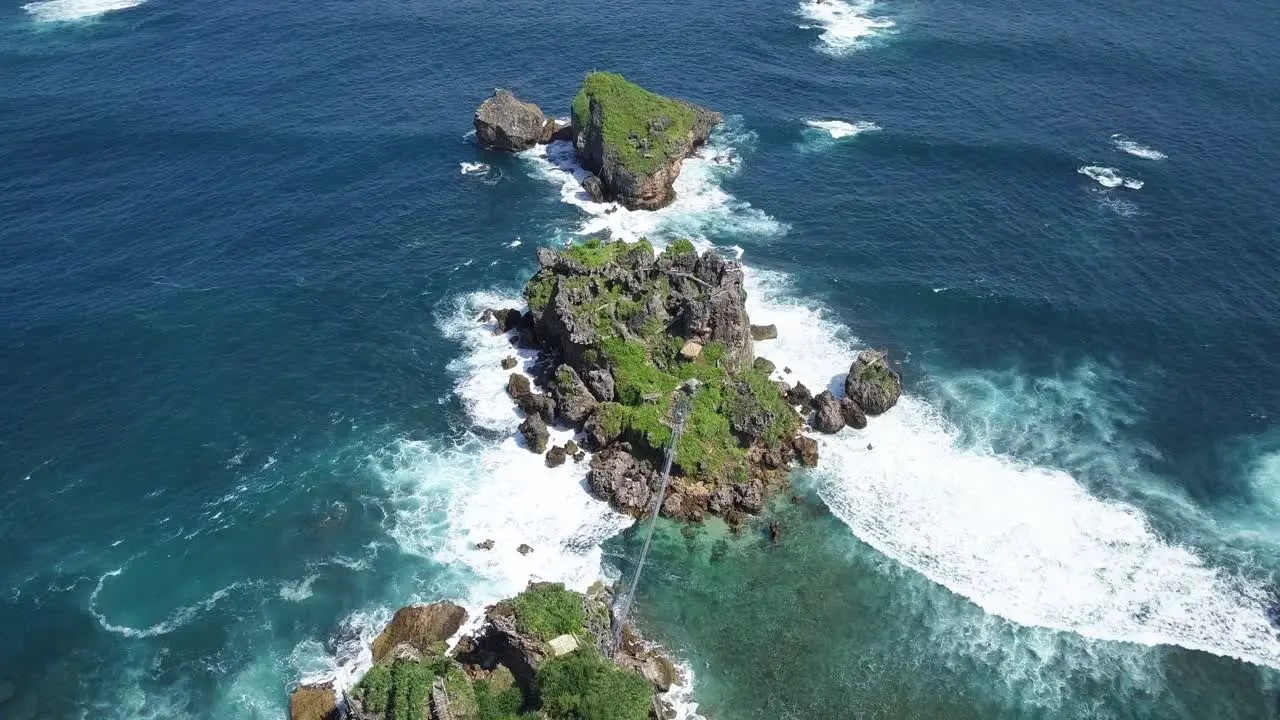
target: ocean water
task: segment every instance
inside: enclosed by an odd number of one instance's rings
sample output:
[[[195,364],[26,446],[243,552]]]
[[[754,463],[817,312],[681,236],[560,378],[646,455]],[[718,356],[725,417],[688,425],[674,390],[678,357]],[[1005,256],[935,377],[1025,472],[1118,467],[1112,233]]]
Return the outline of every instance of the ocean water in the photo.
[[[1275,718],[1280,710],[1280,638],[1266,616],[1280,586],[1280,250],[1277,16],[1267,3],[965,3],[913,0],[741,3],[635,1],[600,4],[111,0],[16,0],[0,5],[0,417],[0,682],[13,683],[0,718],[282,718],[293,683],[332,676],[347,683],[367,664],[367,642],[400,604],[453,598],[474,611],[538,578],[581,586],[630,571],[641,543],[630,523],[582,491],[585,465],[548,469],[518,446],[499,361],[514,351],[475,319],[484,307],[515,302],[539,248],[602,232],[663,242],[680,236],[743,259],[753,319],[779,324],[779,338],[757,349],[811,387],[836,386],[857,348],[885,348],[902,364],[909,394],[866,430],[821,438],[822,466],[795,475],[797,503],[782,497],[760,522],[781,522],[783,542],[770,547],[759,530],[662,525],[638,598],[638,619],[685,664],[682,713],[709,718]],[[657,213],[613,211],[578,194],[571,150],[559,144],[511,157],[478,149],[469,133],[472,110],[498,85],[563,116],[583,72],[598,67],[722,111],[730,120],[679,178],[677,203]]]

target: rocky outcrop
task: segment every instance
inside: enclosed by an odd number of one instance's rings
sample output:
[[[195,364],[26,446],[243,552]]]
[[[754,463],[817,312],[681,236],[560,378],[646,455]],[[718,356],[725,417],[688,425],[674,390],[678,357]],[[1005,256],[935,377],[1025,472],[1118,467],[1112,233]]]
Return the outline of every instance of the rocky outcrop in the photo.
[[[539,415],[532,415],[527,417],[519,426],[518,430],[525,440],[526,446],[530,451],[540,455],[546,450],[550,435],[547,425]]]
[[[850,398],[846,397],[840,400],[840,407],[842,416],[846,425],[855,429],[864,429],[867,425],[867,419],[866,415],[860,406]]]
[[[818,463],[818,447],[817,443],[814,439],[804,436],[797,436],[793,441],[793,448],[798,461],[802,467],[816,467]]]
[[[806,408],[810,406],[813,400],[812,392],[802,383],[798,383],[786,393],[786,398],[789,404],[793,406],[804,407]]]
[[[290,720],[339,720],[341,715],[337,702],[336,691],[332,682],[325,682],[316,684],[300,685],[292,693],[290,697]]]
[[[553,373],[550,384],[556,407],[556,417],[558,422],[579,429],[591,413],[595,410],[597,402],[585,383],[574,369],[568,365],[560,365]]]
[[[901,374],[889,367],[885,353],[874,351],[862,351],[852,364],[845,382],[845,395],[859,406],[867,415],[879,415],[893,407],[901,396],[902,388]]]
[[[759,341],[776,339],[778,334],[777,325],[751,325],[751,334],[754,340]]]
[[[598,497],[607,499],[619,511],[638,518],[650,513],[653,492],[657,484],[657,478],[651,465],[635,458],[632,454],[617,446],[598,451],[591,459],[591,467],[587,480],[589,489]]]
[[[830,391],[824,391],[812,400],[814,411],[812,425],[815,430],[829,434],[838,432],[845,426],[844,417],[840,402],[836,400]]]
[[[564,447],[558,446],[554,446],[547,452],[545,460],[547,466],[552,468],[561,466],[567,461],[567,454]]]
[[[372,651],[374,662],[380,662],[396,647],[405,642],[424,654],[432,654],[439,650],[438,645],[452,636],[468,618],[464,609],[451,603],[436,603],[428,605],[405,607],[397,611],[391,622],[373,642]]]
[[[724,120],[720,114],[685,102],[659,96],[627,81],[618,75],[598,72],[589,74],[573,103],[573,126],[576,136],[575,144],[581,163],[599,179],[601,193],[605,199],[616,200],[630,209],[659,209],[675,199],[673,184],[680,171],[682,161],[708,140],[711,130]]]
[[[528,149],[541,142],[549,141],[554,131],[554,121],[550,133],[545,132],[547,122],[541,109],[535,104],[520,101],[508,90],[500,89],[480,105],[473,117],[477,140],[482,147],[508,151],[520,151]]]

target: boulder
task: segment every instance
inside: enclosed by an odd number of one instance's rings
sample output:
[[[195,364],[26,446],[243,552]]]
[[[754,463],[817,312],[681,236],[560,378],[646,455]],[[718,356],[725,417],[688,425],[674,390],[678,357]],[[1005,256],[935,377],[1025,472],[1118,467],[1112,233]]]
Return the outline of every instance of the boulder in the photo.
[[[504,358],[501,362],[501,367],[505,370],[509,370],[515,367],[518,363],[517,358],[513,356],[509,356]]]
[[[681,358],[686,361],[693,361],[699,356],[703,348],[701,344],[695,341],[687,341],[681,348],[679,352]]]
[[[398,644],[408,643],[424,655],[432,655],[438,651],[439,645],[455,634],[468,617],[463,608],[448,602],[425,605],[405,607],[398,610],[389,624],[372,643],[372,654],[374,662],[381,662]]]
[[[564,449],[567,456],[575,456],[580,452],[578,445],[574,440],[571,439],[565,443]]]
[[[816,467],[818,460],[818,444],[814,439],[801,435],[797,435],[792,442],[792,446],[798,461],[803,467]]]
[[[771,325],[751,325],[750,328],[751,335],[753,340],[758,341],[777,339],[777,325],[769,324]]]
[[[551,391],[556,404],[556,416],[559,421],[572,427],[581,427],[597,406],[597,402],[586,385],[574,369],[566,364],[562,364],[554,371],[550,384]]]
[[[533,548],[527,544],[522,543],[518,546],[517,550],[520,554],[524,555],[528,555],[529,553],[533,552]]]
[[[332,681],[323,683],[300,685],[290,695],[290,720],[339,720],[341,715],[337,702],[337,695]]]
[[[508,394],[513,398],[518,399],[531,393],[532,389],[530,381],[528,377],[520,373],[514,373],[509,376],[507,387]]]
[[[840,404],[829,391],[824,391],[811,401],[814,408],[814,414],[812,425],[814,429],[824,433],[831,434],[835,433],[842,429],[845,425],[842,409]]]
[[[529,149],[543,139],[546,121],[542,110],[535,104],[519,101],[509,90],[499,89],[477,109],[473,120],[477,140],[482,147],[515,152]]]
[[[601,402],[612,402],[615,398],[615,381],[610,371],[606,369],[594,369],[583,374],[583,380],[594,397]]]
[[[798,383],[786,393],[786,401],[793,406],[809,407],[813,400],[813,397],[809,389],[802,383]]]
[[[751,514],[757,514],[763,510],[764,502],[764,490],[761,483],[756,480],[733,485],[735,503],[742,511]]]
[[[586,448],[595,451],[601,450],[617,439],[617,435],[610,432],[604,420],[604,413],[598,410],[590,415],[584,423],[583,428],[584,437],[583,442]]]
[[[776,367],[774,363],[763,357],[756,357],[753,363],[752,367],[756,370],[766,375],[770,375],[775,371]]]
[[[476,548],[482,550],[491,550],[495,546],[495,542],[491,539],[488,539],[476,544]]]
[[[554,138],[559,125],[556,120],[551,118],[547,118],[543,126],[542,133],[539,143],[542,144],[549,144]]]
[[[593,202],[602,203],[606,201],[606,191],[602,182],[598,176],[592,174],[585,178],[581,184],[584,191]]]
[[[582,165],[599,177],[606,197],[615,199],[629,209],[659,209],[676,198],[672,186],[679,173],[682,161],[708,140],[712,127],[724,121],[721,115],[687,103],[657,95],[624,80],[621,76],[596,71],[587,76],[573,104],[572,124],[576,134],[575,145]]]
[[[867,425],[867,419],[865,414],[860,406],[850,398],[846,397],[840,400],[841,411],[845,424],[855,429],[864,429]]]
[[[518,429],[525,440],[527,448],[536,454],[541,454],[546,450],[549,437],[549,431],[545,422],[538,415],[533,415],[526,418],[520,425]]]
[[[527,416],[538,417],[546,424],[554,423],[556,405],[554,400],[548,395],[531,393],[516,397],[516,404]]]
[[[571,125],[558,125],[551,138],[551,142],[566,142],[573,143],[575,138],[575,134]]]
[[[566,462],[567,456],[565,448],[558,446],[554,446],[547,452],[545,462],[548,467],[557,467],[562,465]]]
[[[845,395],[852,400],[868,415],[879,415],[893,407],[901,396],[902,388],[901,374],[890,368],[883,353],[872,351],[862,351],[852,364],[845,382]]]
[[[646,463],[639,461],[629,453],[614,445],[596,453],[592,458],[590,471],[587,480],[588,487],[594,495],[609,502],[615,509],[637,518],[648,514],[652,500],[651,482],[656,485],[654,470]]]

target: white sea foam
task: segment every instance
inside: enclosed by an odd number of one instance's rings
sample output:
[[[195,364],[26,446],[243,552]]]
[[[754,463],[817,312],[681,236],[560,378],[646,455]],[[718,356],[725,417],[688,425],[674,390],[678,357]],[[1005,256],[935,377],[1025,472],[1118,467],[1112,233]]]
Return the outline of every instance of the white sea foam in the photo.
[[[1166,155],[1160,151],[1127,138],[1119,133],[1111,136],[1112,143],[1118,149],[1130,155],[1147,160],[1158,161],[1167,159]]]
[[[508,243],[507,246],[509,248],[516,248],[522,244],[521,240],[517,239]]]
[[[460,162],[461,173],[464,175],[482,175],[488,173],[490,170],[490,166],[484,163],[472,162]]]
[[[97,609],[97,601],[107,579],[121,575],[124,567],[102,574],[89,598],[89,609],[102,627],[111,632],[134,638],[151,637],[166,634],[187,624],[201,613],[210,609],[234,590],[240,587],[243,583],[234,583],[223,588],[198,603],[180,608],[172,613],[167,620],[145,628],[136,628],[113,624]]]
[[[279,592],[279,596],[286,601],[295,602],[299,602],[311,597],[313,593],[312,586],[317,579],[321,578],[320,574],[312,574],[295,583],[282,583]]]
[[[852,123],[840,120],[805,120],[807,126],[824,131],[834,139],[851,138],[867,132],[877,131],[882,129],[873,122],[863,121]]]
[[[876,4],[871,0],[803,0],[798,11],[801,16],[821,28],[819,50],[827,54],[842,56],[864,49],[871,38],[895,33],[895,22],[887,17],[872,15]],[[813,26],[806,24],[799,27],[808,28]]]
[[[1024,464],[980,448],[961,447],[958,429],[921,398],[905,394],[895,409],[871,421],[867,429],[819,437],[821,463],[817,472],[822,499],[863,541],[995,614],[1022,624],[1075,632],[1086,637],[1142,643],[1176,645],[1280,668],[1280,641],[1262,613],[1268,599],[1262,587],[1210,566],[1194,551],[1162,540],[1134,507],[1093,497],[1067,472]],[[757,344],[757,351],[813,388],[839,390],[844,369],[858,345],[847,329],[791,295],[785,276],[747,269],[748,308],[754,322],[778,324],[779,340]]]
[[[1105,188],[1114,188],[1122,186],[1134,190],[1141,189],[1144,184],[1142,180],[1123,176],[1120,170],[1115,168],[1089,165],[1078,168],[1078,173],[1089,177]]]
[[[657,211],[631,211],[615,203],[595,203],[582,190],[581,181],[591,174],[578,163],[571,143],[561,141],[520,153],[533,167],[532,175],[560,186],[562,201],[582,209],[589,216],[575,232],[581,235],[610,233],[616,239],[634,240],[643,237],[686,237],[693,239],[713,236],[722,239],[736,235],[746,235],[758,240],[784,234],[788,227],[748,204],[733,197],[721,189],[721,181],[737,172],[741,163],[737,148],[754,142],[754,134],[742,129],[742,118],[732,117],[695,156],[685,160],[674,186],[677,198],[670,205]]]
[[[35,20],[41,22],[74,22],[88,20],[110,12],[127,9],[140,5],[145,0],[44,0],[23,5],[23,9]]]

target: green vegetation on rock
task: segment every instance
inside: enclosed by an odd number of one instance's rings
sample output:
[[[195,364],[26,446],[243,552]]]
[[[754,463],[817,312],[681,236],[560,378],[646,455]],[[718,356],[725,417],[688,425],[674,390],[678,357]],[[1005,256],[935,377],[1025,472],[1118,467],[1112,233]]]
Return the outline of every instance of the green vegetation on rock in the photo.
[[[421,720],[427,711],[432,685],[436,677],[447,672],[451,661],[445,658],[437,658],[431,661],[417,662],[397,659],[392,665],[378,665],[370,669],[356,686],[354,693],[366,709],[379,714],[388,720]]]
[[[578,635],[586,630],[586,618],[582,603],[583,599],[580,594],[566,589],[562,583],[539,585],[526,590],[514,598],[511,602],[519,629],[523,632],[548,640],[564,634]]]
[[[545,662],[537,673],[537,686],[543,713],[550,718],[570,720],[647,720],[650,716],[653,692],[650,683],[639,675],[626,671],[590,650],[585,650]]]
[[[690,240],[684,238],[680,238],[669,244],[663,254],[681,255],[692,254],[696,254],[696,249]]]
[[[646,174],[666,165],[681,154],[695,121],[695,112],[690,106],[648,91],[616,74],[595,72],[588,74],[572,105],[574,127],[586,128],[590,119],[590,101],[594,98],[603,105],[603,140],[623,167],[636,174]]]
[[[521,717],[520,712],[524,704],[524,698],[518,686],[510,685],[500,690],[492,686],[489,682],[479,681],[474,685],[478,711],[477,716],[479,720],[514,720]],[[529,713],[528,717],[538,718],[538,713]]]

